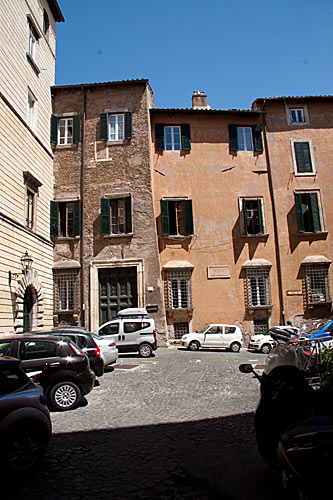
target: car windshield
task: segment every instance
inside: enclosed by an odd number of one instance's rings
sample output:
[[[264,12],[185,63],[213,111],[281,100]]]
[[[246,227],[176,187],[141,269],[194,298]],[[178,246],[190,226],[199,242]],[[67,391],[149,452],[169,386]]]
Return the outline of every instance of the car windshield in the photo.
[[[195,332],[200,333],[201,333],[205,332],[210,325],[208,324],[203,325],[200,329],[199,329]]]

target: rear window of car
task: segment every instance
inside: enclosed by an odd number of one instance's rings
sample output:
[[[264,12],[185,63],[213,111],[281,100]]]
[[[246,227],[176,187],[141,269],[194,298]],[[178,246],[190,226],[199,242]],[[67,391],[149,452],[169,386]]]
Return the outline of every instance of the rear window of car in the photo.
[[[10,367],[0,367],[0,396],[8,394],[17,390],[26,385],[28,379],[26,375],[16,366]]]
[[[236,332],[236,327],[228,326],[226,326],[225,329],[225,334],[231,334]]]

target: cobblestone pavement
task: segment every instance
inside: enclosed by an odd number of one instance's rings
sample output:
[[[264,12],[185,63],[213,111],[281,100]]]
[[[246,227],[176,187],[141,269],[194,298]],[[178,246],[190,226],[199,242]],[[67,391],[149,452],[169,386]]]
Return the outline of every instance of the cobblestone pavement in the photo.
[[[38,470],[25,479],[16,478],[1,488],[1,499],[6,500],[82,500],[96,497],[111,500],[153,499],[170,500],[185,499],[262,500],[278,500],[283,498],[276,480],[265,467],[256,450],[253,425],[253,413],[257,404],[259,385],[251,375],[240,374],[238,367],[240,363],[249,361],[256,365],[263,365],[265,355],[251,353],[243,349],[238,354],[216,350],[192,352],[176,348],[159,348],[153,358],[145,359],[132,355],[120,355],[115,370],[106,373],[100,380],[100,385],[87,396],[87,404],[73,411],[52,414],[53,437],[43,462]]]

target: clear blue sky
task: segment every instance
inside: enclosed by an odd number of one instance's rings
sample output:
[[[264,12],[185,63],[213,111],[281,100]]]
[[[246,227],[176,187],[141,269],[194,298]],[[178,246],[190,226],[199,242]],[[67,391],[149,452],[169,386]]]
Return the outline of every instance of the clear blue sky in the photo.
[[[333,0],[233,0],[126,0],[58,0],[66,22],[57,24],[57,45],[56,84],[60,85],[144,78],[148,78],[154,91],[156,107],[191,107],[192,90],[201,90],[207,93],[209,105],[216,109],[249,108],[255,97],[271,97],[285,95],[310,95],[333,94],[332,44],[333,22]]]

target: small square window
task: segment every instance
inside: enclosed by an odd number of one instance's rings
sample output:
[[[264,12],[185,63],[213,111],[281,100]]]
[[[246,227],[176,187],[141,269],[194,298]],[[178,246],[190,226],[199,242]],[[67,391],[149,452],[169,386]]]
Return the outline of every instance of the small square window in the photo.
[[[305,119],[304,114],[304,112],[303,108],[290,108],[290,119],[291,123],[304,123]]]
[[[161,208],[161,214],[162,234],[166,236],[185,236],[194,234],[192,204],[192,200],[173,200],[160,200]]]
[[[50,234],[51,238],[66,237],[75,237],[81,235],[81,200],[74,201],[62,202],[51,201],[50,214]]]

